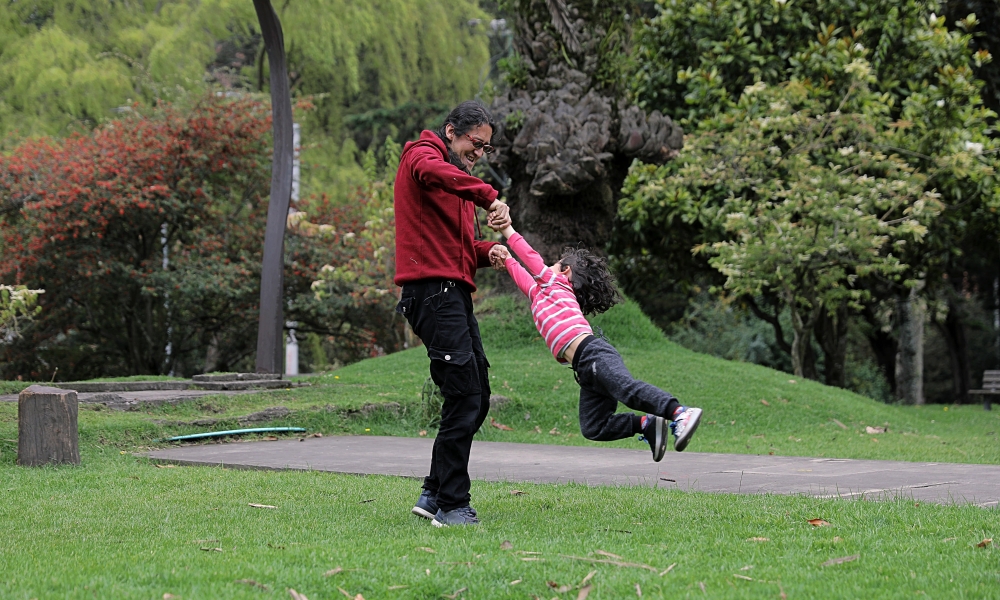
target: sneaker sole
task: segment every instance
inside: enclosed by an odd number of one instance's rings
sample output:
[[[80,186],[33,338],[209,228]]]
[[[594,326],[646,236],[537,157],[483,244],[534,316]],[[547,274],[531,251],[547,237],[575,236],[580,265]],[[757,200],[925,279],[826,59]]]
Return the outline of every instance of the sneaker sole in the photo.
[[[658,417],[654,426],[655,432],[655,448],[653,452],[653,458],[654,462],[660,462],[664,455],[667,440],[666,425],[666,421]]]
[[[417,506],[414,506],[410,512],[415,515],[426,519],[433,520],[436,515]]]
[[[435,527],[439,528],[443,528],[448,526],[447,524],[440,522],[435,518],[433,518],[431,522]]]
[[[677,438],[674,445],[676,451],[683,451],[687,446],[691,438],[699,426],[702,413],[702,409],[690,409],[693,410],[697,410],[697,412],[689,423],[689,426],[682,437]]]

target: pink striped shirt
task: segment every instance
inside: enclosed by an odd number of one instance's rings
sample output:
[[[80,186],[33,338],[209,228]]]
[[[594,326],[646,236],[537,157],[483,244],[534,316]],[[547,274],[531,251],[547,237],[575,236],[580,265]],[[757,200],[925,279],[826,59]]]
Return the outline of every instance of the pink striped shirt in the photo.
[[[559,363],[568,363],[561,355],[566,347],[579,336],[593,333],[591,326],[584,316],[567,277],[546,267],[541,257],[524,239],[520,234],[516,233],[507,239],[510,249],[524,262],[527,270],[512,257],[508,257],[505,264],[508,272],[518,287],[531,300],[531,311],[536,327]]]

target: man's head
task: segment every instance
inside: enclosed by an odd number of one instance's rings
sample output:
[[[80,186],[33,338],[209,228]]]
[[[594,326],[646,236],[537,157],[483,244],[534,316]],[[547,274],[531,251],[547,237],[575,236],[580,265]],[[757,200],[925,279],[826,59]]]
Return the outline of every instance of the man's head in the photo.
[[[444,123],[437,133],[449,148],[449,162],[466,171],[470,171],[483,154],[493,152],[489,143],[496,128],[492,116],[482,104],[476,101],[466,101],[455,107],[446,118]]]
[[[605,260],[582,248],[566,248],[560,259],[552,268],[566,275],[573,287],[575,295],[584,314],[601,314],[623,300],[616,287],[614,278]]]

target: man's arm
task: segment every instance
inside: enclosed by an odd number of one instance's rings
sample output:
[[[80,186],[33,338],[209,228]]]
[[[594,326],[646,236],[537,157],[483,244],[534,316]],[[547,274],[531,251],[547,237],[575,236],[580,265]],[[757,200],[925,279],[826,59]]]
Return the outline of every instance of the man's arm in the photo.
[[[445,190],[484,209],[490,210],[499,193],[480,179],[471,175],[442,159],[438,152],[429,148],[416,148],[410,152],[415,155],[411,163],[411,174],[415,180],[424,185]]]

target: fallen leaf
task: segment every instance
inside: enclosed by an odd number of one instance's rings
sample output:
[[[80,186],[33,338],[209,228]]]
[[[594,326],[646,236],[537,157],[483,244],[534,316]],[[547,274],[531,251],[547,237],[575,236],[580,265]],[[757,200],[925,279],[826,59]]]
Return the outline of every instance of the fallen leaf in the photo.
[[[490,420],[490,424],[494,427],[503,431],[513,431],[513,428],[510,427],[497,421],[491,417]]]
[[[796,384],[796,380],[792,379],[787,381],[792,384]]]
[[[751,570],[753,567],[753,565],[748,565],[743,567],[739,570],[744,571]]]
[[[675,562],[670,565],[663,571],[659,573],[659,576],[663,576],[673,570],[677,563]]]
[[[279,438],[275,436],[265,436],[263,439],[266,441],[277,441]],[[303,598],[305,597],[303,596],[302,596]]]
[[[987,538],[983,540],[979,543],[975,545],[980,548],[984,548],[992,544],[993,543],[993,539],[991,538]]]
[[[521,558],[521,560],[526,562],[533,561],[544,561],[544,559],[536,557],[525,557]]]
[[[210,551],[221,552],[224,550],[220,547],[203,547],[199,550],[206,551]]]
[[[641,597],[642,595],[642,593],[640,585],[637,583],[636,582],[635,586],[637,597]]]
[[[698,582],[698,584],[703,593],[703,594],[707,594],[705,586],[703,582]],[[794,381],[791,382],[794,383]]]
[[[420,430],[418,434],[420,437],[424,437],[427,436],[427,431],[425,430]]]
[[[298,593],[298,592],[290,587],[288,591],[290,596],[294,600],[308,600],[308,598],[303,594]]]
[[[509,585],[516,585],[522,582],[521,578],[510,582]]]
[[[836,565],[854,561],[859,558],[859,553],[854,555],[831,559],[821,564],[823,567]]]
[[[249,503],[249,506],[252,507],[257,508],[276,509],[279,507],[272,505],[270,505],[253,503]]]
[[[765,537],[752,537],[747,539],[747,541],[760,542],[766,542],[770,541],[770,539]]]
[[[558,593],[564,593],[572,589],[572,585],[560,585],[553,581],[547,581],[546,583],[548,587],[549,587]]]
[[[578,587],[582,588],[583,587],[587,585],[589,581],[593,578],[593,576],[597,574],[597,570],[592,570],[584,578],[581,582]]]
[[[878,426],[879,427],[866,426],[866,433],[871,434],[875,434],[884,433],[888,430],[884,427]]]
[[[754,581],[754,579],[750,577],[738,574],[733,574],[733,577],[748,581]]]
[[[783,590],[783,588],[779,583],[779,591],[780,593],[779,598],[782,600],[787,600],[787,596]]]
[[[430,553],[437,553],[435,552],[437,551],[432,548],[428,547],[419,547],[416,549],[421,550]]]
[[[441,596],[450,600],[454,600],[463,592],[467,590],[467,588],[466,587],[462,587],[454,592],[454,593],[449,595],[445,594],[442,594]]]
[[[817,527],[828,526],[832,524],[822,519],[817,518],[815,519],[811,519],[807,521],[810,525]]]
[[[526,412],[524,418],[526,421],[530,420],[531,416],[530,417],[530,412]]]
[[[512,495],[523,495],[527,493],[523,491],[514,489],[516,490],[511,490],[510,493]]]
[[[586,600],[592,588],[592,585],[587,585],[580,589],[579,594],[578,592],[577,600]]]
[[[848,427],[837,419],[832,419],[833,422],[841,428],[847,431]]]
[[[770,403],[765,400],[766,399],[761,399],[761,403],[766,406],[770,406]]]
[[[333,569],[329,570],[323,574],[324,577],[328,577],[334,575],[335,575],[343,571],[342,567],[338,566]]]
[[[608,564],[621,567],[638,568],[649,570],[655,573],[659,571],[651,566],[645,564],[601,559],[596,559],[584,557],[580,557],[569,555],[560,555],[559,556],[567,559],[584,561],[593,563],[604,564]]]
[[[625,560],[621,556],[614,554],[601,550],[596,550],[595,553],[596,554],[619,560]]]
[[[839,537],[840,536],[836,536],[833,538],[833,542],[838,542],[843,541],[843,538]]]
[[[536,433],[542,433],[542,432],[539,426],[535,426],[534,431]]]
[[[502,550],[510,550],[513,548],[513,544],[508,540],[505,540],[501,543],[500,548]]]
[[[947,542],[957,540],[957,537],[951,537],[944,539],[943,542]]]
[[[431,573],[430,569],[425,569],[425,572],[428,577]]]
[[[396,590],[405,589],[409,587],[408,585],[392,585],[394,586],[390,586],[386,589],[391,590]]]
[[[553,427],[549,432],[550,435],[560,435],[560,432],[557,427]]]
[[[164,593],[163,596],[163,600],[173,600],[179,597],[169,593]]]
[[[155,464],[154,466],[157,468],[176,468],[176,465],[172,464]]]
[[[256,587],[266,591],[270,591],[269,586],[260,583],[252,579],[239,579],[234,582],[248,585],[252,587]]]

